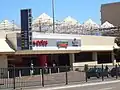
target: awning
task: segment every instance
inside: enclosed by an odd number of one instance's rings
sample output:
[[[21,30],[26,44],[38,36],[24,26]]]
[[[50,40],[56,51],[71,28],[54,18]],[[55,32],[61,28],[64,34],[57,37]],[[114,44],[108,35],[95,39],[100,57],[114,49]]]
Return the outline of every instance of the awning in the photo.
[[[14,53],[17,55],[21,55],[34,54],[59,54],[72,53],[79,53],[81,51],[79,50],[19,50]]]
[[[11,54],[15,52],[8,44],[5,39],[0,39],[0,53],[3,54]]]
[[[92,45],[86,46],[88,45],[84,46],[81,46],[81,51],[112,51],[113,50],[113,46],[109,45]]]

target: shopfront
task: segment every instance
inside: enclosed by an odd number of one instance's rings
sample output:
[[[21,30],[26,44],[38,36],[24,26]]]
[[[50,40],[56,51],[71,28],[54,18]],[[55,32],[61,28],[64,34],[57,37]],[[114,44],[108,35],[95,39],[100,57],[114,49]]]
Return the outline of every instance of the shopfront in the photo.
[[[21,45],[20,42],[20,36],[17,40],[17,49],[15,55],[16,58],[15,59],[17,62],[19,58],[19,62],[20,60],[19,64],[16,64],[16,66],[29,67],[31,66],[31,62],[34,66],[35,67],[41,67],[45,66],[46,62],[48,66],[52,66],[53,64],[54,63],[59,66],[66,66],[64,65],[72,66],[72,63],[74,58],[71,57],[71,54],[78,53],[80,52],[81,46],[81,39],[79,35],[72,35],[56,34],[43,34],[35,32],[33,32],[32,41],[32,50],[20,50]],[[15,61],[9,61],[10,63],[13,62],[12,63]],[[16,61],[15,63],[17,63]]]
[[[33,44],[33,51],[35,50],[39,51],[40,50],[48,51],[47,50],[51,51],[50,53],[46,54],[40,54],[38,55],[39,61],[40,62],[42,66],[46,63],[50,66],[53,64],[51,63],[56,63],[56,65],[63,66],[67,65],[70,66],[70,64],[69,51],[75,53],[74,51],[76,50],[77,51],[79,50],[80,51],[81,44],[81,40],[80,37],[76,36],[60,36],[60,34],[58,35],[40,35],[37,33],[33,33],[32,46]],[[62,51],[62,53],[59,53],[59,51]],[[52,52],[56,52],[54,53],[52,55]],[[69,53],[66,53],[67,52]]]

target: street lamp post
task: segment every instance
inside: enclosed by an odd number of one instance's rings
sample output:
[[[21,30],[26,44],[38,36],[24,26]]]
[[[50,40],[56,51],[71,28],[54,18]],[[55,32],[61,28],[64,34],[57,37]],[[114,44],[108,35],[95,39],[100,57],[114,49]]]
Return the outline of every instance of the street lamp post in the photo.
[[[14,20],[12,20],[13,29],[12,27],[13,31],[15,30],[14,25]]]
[[[54,13],[55,15],[54,10],[54,0],[52,0],[52,9],[53,21],[53,33],[55,33],[55,16]]]

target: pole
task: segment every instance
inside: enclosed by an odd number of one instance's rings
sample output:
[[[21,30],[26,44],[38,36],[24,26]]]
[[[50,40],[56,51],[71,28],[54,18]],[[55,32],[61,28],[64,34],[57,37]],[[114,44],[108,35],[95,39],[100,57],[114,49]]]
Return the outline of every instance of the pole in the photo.
[[[66,65],[66,85],[68,85],[68,72],[67,74],[68,70],[68,67]]]
[[[4,31],[5,29],[5,20],[4,22]]]
[[[52,0],[52,8],[53,20],[53,33],[55,33],[55,20],[54,13],[55,15],[54,10],[54,0]]]
[[[103,77],[104,73],[104,67],[102,63],[102,81],[104,81],[104,75]]]
[[[39,30],[41,33],[41,21],[39,19]]]
[[[44,68],[42,68],[42,85],[44,88]]]
[[[15,72],[15,65],[13,65],[13,89],[15,90],[16,86],[16,80],[15,82],[16,77]]]
[[[14,27],[14,20],[12,20],[13,28],[13,32],[15,28]]]

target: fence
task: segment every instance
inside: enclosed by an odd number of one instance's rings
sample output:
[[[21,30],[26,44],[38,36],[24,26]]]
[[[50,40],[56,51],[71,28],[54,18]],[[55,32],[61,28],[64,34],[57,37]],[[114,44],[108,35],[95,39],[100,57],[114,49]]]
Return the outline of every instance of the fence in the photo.
[[[93,66],[91,66],[85,65],[85,67],[80,67],[74,71],[72,71],[70,67],[66,66],[56,67],[50,67],[46,68],[42,67],[36,67],[32,68],[28,67],[19,67],[1,68],[0,71],[0,88],[4,89],[9,88],[20,88],[36,86],[43,87],[47,85],[59,84],[66,85],[70,83],[77,82],[81,82],[81,83],[89,81],[98,80],[104,81],[105,80],[113,78],[113,77],[112,74],[117,80],[119,75],[120,77],[120,67],[116,66],[108,66],[108,70],[107,72],[103,71],[107,68],[106,67],[105,65]],[[88,72],[92,69],[98,70],[97,69],[98,67],[99,71],[99,72],[96,73],[92,72]],[[99,75],[100,73],[100,77],[95,76],[95,75]],[[112,69],[113,70],[113,73],[110,73]],[[92,75],[96,77],[95,78],[93,77],[92,76]],[[109,77],[106,76],[109,75]],[[80,69],[82,68],[83,70]],[[113,68],[115,69],[114,71]],[[100,71],[101,69],[101,73]]]

